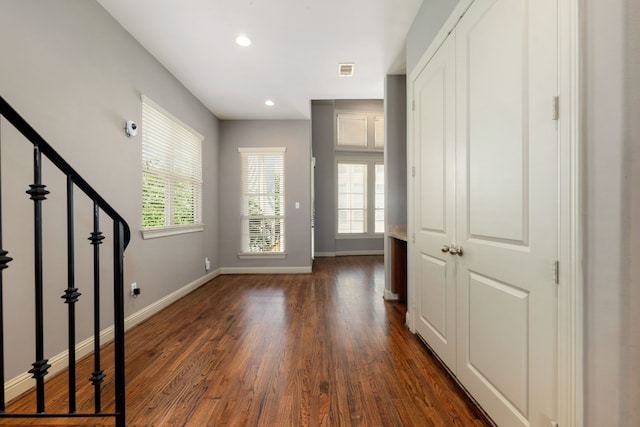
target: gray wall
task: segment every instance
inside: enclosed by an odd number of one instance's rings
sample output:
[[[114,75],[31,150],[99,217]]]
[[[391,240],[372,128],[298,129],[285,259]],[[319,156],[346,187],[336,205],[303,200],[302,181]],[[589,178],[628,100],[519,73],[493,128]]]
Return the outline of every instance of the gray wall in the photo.
[[[316,215],[315,240],[315,250],[317,256],[337,254],[383,252],[383,238],[374,238],[356,239],[350,238],[336,239],[336,229],[335,218],[336,214],[335,199],[335,170],[336,154],[334,150],[335,144],[335,115],[337,110],[342,111],[374,112],[383,113],[384,109],[382,100],[337,100],[329,101],[324,100],[320,101],[312,101],[312,149],[313,155],[316,159],[315,176]],[[370,141],[374,135],[369,135]]]
[[[407,128],[406,95],[406,75],[390,75],[386,77],[385,86],[385,176],[386,180],[385,205],[387,225],[407,225],[407,157],[406,136]]]
[[[406,134],[407,130],[406,75],[388,75],[385,80],[385,151],[384,155],[385,169],[385,227],[407,225],[407,145]],[[392,282],[391,278],[392,274],[391,237],[387,237],[385,241],[385,254],[390,255],[385,257],[385,287],[391,294]]]
[[[581,4],[581,44],[583,59],[581,66],[582,124],[582,180],[584,202],[582,207],[584,312],[584,426],[640,426],[640,290],[640,264],[636,259],[640,249],[640,193],[637,188],[640,177],[640,120],[640,81],[640,4],[635,0],[583,0]],[[411,72],[450,11],[458,3],[442,0],[425,0],[409,32],[407,75]]]
[[[310,208],[311,168],[311,135],[310,122],[306,120],[239,120],[235,121],[222,121],[220,127],[220,212],[221,236],[220,261],[225,269],[242,269],[249,271],[253,268],[267,269],[311,268],[311,212]],[[241,208],[240,200],[241,184],[239,147],[286,147],[285,158],[285,217],[286,259],[258,260],[239,259],[238,254],[241,250],[241,220],[240,216]],[[300,202],[300,208],[295,210],[295,202]]]
[[[312,149],[313,155],[316,159],[315,176],[315,212],[314,232],[315,238],[315,251],[321,253],[335,254],[335,232],[336,228],[335,207],[335,187],[334,183],[335,177],[334,142],[335,134],[334,101],[312,101],[311,111],[312,123]]]
[[[614,0],[604,3],[597,0],[585,0],[583,12],[583,93],[584,197],[584,233],[585,385],[585,423],[586,427],[606,425],[640,426],[640,263],[636,260],[640,249],[640,195],[638,188],[640,173],[639,132],[640,98],[638,77],[640,73],[640,32],[640,7],[637,0]]]
[[[425,51],[429,46],[445,21],[457,5],[460,0],[424,0],[417,13],[412,25],[409,30],[407,36],[407,60],[406,75],[410,75]]]
[[[132,229],[132,240],[125,257],[125,292],[127,296],[130,282],[137,281],[143,293],[137,300],[126,296],[125,316],[130,315],[204,275],[204,258],[209,256],[214,270],[220,267],[218,249],[218,120],[94,1],[78,0],[37,1],[33,0],[3,0],[0,4],[0,93],[99,192],[125,217]],[[141,240],[141,137],[127,138],[123,130],[125,120],[141,121],[141,93],[145,94],[204,135],[204,232],[149,240]],[[31,304],[33,299],[32,234],[32,204],[24,192],[32,182],[29,145],[3,119],[0,134],[2,149],[3,247],[15,259],[4,273],[5,324],[24,326],[6,329],[5,348],[15,350],[6,362],[6,379],[28,370],[33,362]],[[64,180],[45,162],[44,182],[52,193],[45,203],[45,270],[47,302],[45,308],[46,320],[56,323],[45,346],[46,356],[52,356],[66,349],[65,306],[60,298],[66,286],[66,265]],[[91,204],[78,193],[76,200],[77,227],[76,284],[82,293],[80,308],[91,301],[91,250],[87,240],[91,229]],[[79,308],[80,340],[88,337],[91,324],[89,311]],[[104,260],[102,268],[105,273],[103,291],[107,306],[110,292],[107,281],[111,264]],[[112,324],[110,310],[104,310],[101,328]],[[103,216],[102,225],[108,238],[111,228]],[[106,242],[100,249],[109,259],[110,245]]]

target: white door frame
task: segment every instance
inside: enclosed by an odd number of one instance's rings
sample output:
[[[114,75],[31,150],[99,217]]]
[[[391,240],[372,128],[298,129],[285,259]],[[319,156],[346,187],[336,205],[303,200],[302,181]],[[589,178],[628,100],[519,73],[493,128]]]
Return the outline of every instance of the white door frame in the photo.
[[[581,144],[581,111],[580,107],[581,93],[580,67],[581,59],[580,29],[581,0],[557,0],[558,7],[559,63],[558,94],[560,100],[558,125],[559,143],[559,235],[558,250],[560,263],[558,297],[558,366],[558,422],[560,426],[578,427],[583,425],[583,284],[581,264],[583,242],[581,217],[583,194]],[[410,75],[407,81],[407,164],[408,238],[408,285],[407,326],[415,333],[417,296],[414,284],[415,248],[414,237],[415,223],[413,194],[414,190],[413,175],[414,171],[413,110],[413,82],[474,0],[460,0]]]
[[[583,362],[583,279],[581,270],[583,241],[581,216],[583,195],[581,143],[581,96],[580,67],[581,59],[580,26],[581,0],[558,0],[559,14],[559,107],[560,177],[559,224],[559,250],[560,264],[558,298],[558,410],[560,425],[575,426],[583,426],[583,380],[582,376]]]

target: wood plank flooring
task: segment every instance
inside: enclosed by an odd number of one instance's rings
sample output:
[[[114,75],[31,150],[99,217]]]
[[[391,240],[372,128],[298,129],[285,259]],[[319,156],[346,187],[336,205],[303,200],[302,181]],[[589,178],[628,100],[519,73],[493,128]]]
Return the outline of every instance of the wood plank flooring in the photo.
[[[440,366],[421,342],[404,327],[405,307],[399,303],[383,301],[384,269],[382,256],[321,258],[314,261],[314,274],[288,275],[232,275],[218,277],[128,332],[126,338],[127,426],[489,426],[481,414]],[[66,387],[67,375],[61,374],[47,382],[47,411],[64,410],[68,405]],[[114,425],[112,418],[47,420],[0,419],[0,425]],[[90,357],[78,363],[78,397],[92,392],[87,380],[93,367]],[[105,368],[107,378],[103,385],[103,411],[113,411],[112,369]],[[33,411],[35,399],[32,393],[9,405],[6,412]],[[79,410],[92,411],[94,403],[91,394],[78,402]]]

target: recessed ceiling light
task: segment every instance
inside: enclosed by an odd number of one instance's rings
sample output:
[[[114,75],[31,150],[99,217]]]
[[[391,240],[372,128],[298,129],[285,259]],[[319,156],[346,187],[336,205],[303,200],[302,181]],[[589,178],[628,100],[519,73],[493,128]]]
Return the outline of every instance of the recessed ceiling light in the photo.
[[[275,105],[275,102],[272,100],[269,99],[265,101],[265,105],[270,107]]]
[[[239,35],[235,40],[237,44],[243,47],[247,47],[251,45],[251,40],[245,35]]]

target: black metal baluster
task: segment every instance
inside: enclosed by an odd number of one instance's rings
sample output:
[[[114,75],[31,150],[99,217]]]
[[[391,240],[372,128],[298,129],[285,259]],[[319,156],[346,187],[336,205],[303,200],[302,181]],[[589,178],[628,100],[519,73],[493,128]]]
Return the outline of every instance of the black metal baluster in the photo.
[[[94,371],[90,379],[95,388],[95,413],[101,412],[101,393],[100,386],[105,376],[101,369],[100,352],[100,283],[99,264],[100,260],[99,255],[99,246],[105,238],[99,230],[99,207],[97,201],[94,201],[93,210],[93,217],[94,229],[89,238],[93,246],[94,264]]]
[[[34,148],[34,182],[26,192],[34,202],[34,249],[35,297],[36,341],[35,345],[36,360],[33,364],[33,368],[28,371],[36,381],[36,404],[37,412],[41,413],[45,412],[44,379],[48,372],[49,365],[47,359],[44,359],[44,339],[43,282],[42,219],[42,201],[46,199],[46,195],[50,193],[45,188],[41,181],[42,168],[41,159],[41,154],[39,146],[35,143]]]
[[[76,338],[75,329],[75,304],[78,300],[80,294],[75,286],[74,246],[74,217],[73,180],[71,175],[67,175],[67,230],[68,274],[68,286],[62,297],[68,305],[68,383],[69,403],[69,413],[76,413],[76,355],[75,342]]]
[[[115,344],[114,342],[115,372],[115,400],[116,422],[116,427],[125,427],[126,420],[125,407],[125,338],[124,315],[124,268],[123,264],[124,248],[124,226],[120,221],[114,220],[114,316]]]
[[[5,412],[5,395],[4,386],[5,382],[4,365],[4,336],[3,313],[3,270],[7,268],[10,261],[12,261],[12,258],[7,256],[9,252],[2,249],[2,214],[1,169],[1,161],[0,164],[0,412]]]
[[[34,147],[34,182],[26,192],[34,202],[34,230],[35,344],[36,360],[29,371],[36,381],[36,413],[5,413],[5,371],[3,309],[3,271],[12,260],[2,246],[2,194],[0,194],[0,418],[62,418],[102,416],[115,417],[116,427],[125,427],[125,379],[124,298],[123,254],[130,240],[130,229],[126,222],[24,119],[0,96],[0,115],[16,128]],[[44,356],[43,230],[43,202],[49,192],[42,183],[42,156],[46,156],[67,178],[68,282],[62,298],[68,306],[69,330],[69,413],[46,413],[44,380],[50,366]],[[94,202],[94,230],[89,238],[94,248],[94,343],[95,369],[90,378],[95,387],[96,412],[92,414],[80,414],[76,412],[77,401],[75,385],[77,372],[75,368],[76,313],[75,306],[80,294],[75,286],[73,192],[77,187]],[[100,367],[100,313],[99,246],[104,238],[99,230],[99,210],[113,219],[114,231],[114,286],[115,370],[114,374],[115,396],[115,413],[105,414],[101,412],[101,384],[105,376]]]

